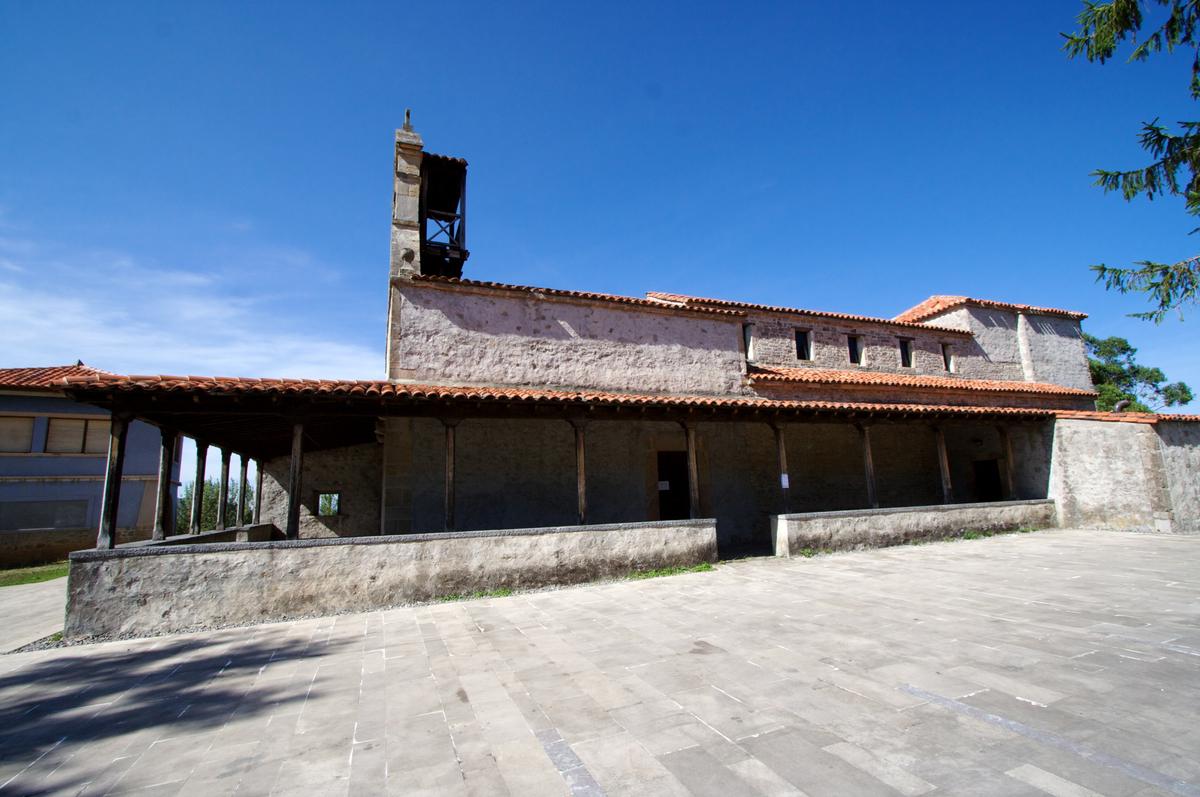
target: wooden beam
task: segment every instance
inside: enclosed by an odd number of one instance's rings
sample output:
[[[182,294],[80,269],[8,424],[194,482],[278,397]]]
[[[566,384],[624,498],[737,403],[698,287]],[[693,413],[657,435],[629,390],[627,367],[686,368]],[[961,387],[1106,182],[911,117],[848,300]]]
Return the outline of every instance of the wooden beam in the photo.
[[[240,454],[239,459],[240,463],[239,484],[236,511],[236,526],[240,528],[247,524],[246,514],[247,506],[247,487],[248,465],[248,457],[244,454]]]
[[[261,513],[262,505],[263,477],[263,460],[260,458],[256,460],[256,477],[254,503],[253,520],[254,524],[262,524],[262,519]]]
[[[586,429],[587,421],[583,419],[570,419],[574,432],[576,461],[577,501],[577,517],[580,526],[587,523],[586,470]]]
[[[701,517],[700,497],[696,443],[696,425],[694,421],[683,421],[682,425],[685,431],[689,485],[689,517],[695,519]]]
[[[301,503],[304,423],[298,421],[293,424],[290,468],[289,476],[288,507],[285,534],[287,539],[294,540],[299,538],[299,519]]]
[[[196,439],[196,465],[191,512],[190,534],[199,534],[202,530],[203,497],[205,490],[205,473],[208,444]]]
[[[455,530],[455,460],[456,456],[455,449],[455,429],[462,419],[456,418],[441,418],[445,431],[445,471],[444,514],[444,530],[449,531]]]
[[[101,549],[111,549],[115,547],[118,530],[118,510],[129,417],[114,413],[111,418],[110,436],[98,534],[96,548]]]
[[[173,430],[163,426],[161,430],[161,444],[156,497],[156,510],[152,539],[161,540],[174,534],[175,520],[175,508],[171,499],[171,493],[175,450],[177,446],[178,434]]]
[[[948,504],[953,503],[954,496],[944,432],[943,428],[939,425],[934,425],[933,429],[935,437],[940,474],[943,503]]]
[[[216,530],[225,530],[227,523],[229,476],[231,453],[230,448],[221,448],[221,468],[220,483],[218,493],[218,501],[216,523]]]
[[[1004,485],[1005,492],[1004,496],[1006,500],[1015,500],[1017,496],[1016,467],[1011,438],[1008,428],[1004,426],[996,426],[1000,439],[1002,452],[1005,462],[1003,471]]]
[[[772,422],[771,427],[774,433],[777,451],[779,475],[780,495],[780,512],[784,514],[790,512],[790,476],[788,467],[784,429],[783,425],[777,422]]]
[[[870,438],[870,426],[863,424],[855,424],[861,440],[868,503],[871,508],[878,508],[879,504],[877,494],[875,472],[873,462]]]

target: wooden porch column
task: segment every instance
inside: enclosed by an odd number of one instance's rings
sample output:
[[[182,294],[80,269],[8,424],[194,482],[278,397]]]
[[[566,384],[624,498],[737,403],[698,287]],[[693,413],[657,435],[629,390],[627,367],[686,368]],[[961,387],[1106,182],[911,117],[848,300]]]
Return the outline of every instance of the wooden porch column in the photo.
[[[246,500],[248,468],[248,458],[243,454],[239,454],[240,465],[238,498],[236,508],[236,526],[240,528],[247,524],[246,518],[247,500]]]
[[[775,436],[778,458],[779,478],[781,501],[781,512],[785,514],[790,511],[790,477],[788,467],[784,430],[783,425],[777,422],[770,423]]]
[[[1003,471],[1004,487],[1004,496],[1006,500],[1016,500],[1016,468],[1011,439],[1007,426],[996,426],[1001,444],[1001,448],[1005,461],[1005,466]]]
[[[216,522],[216,530],[225,530],[227,523],[227,515],[230,461],[232,452],[227,448],[221,448],[221,471]]]
[[[865,424],[856,424],[861,440],[868,501],[871,508],[878,508],[879,504],[877,495],[875,473],[873,463],[870,439],[870,427]]]
[[[254,524],[262,524],[261,514],[262,500],[263,478],[263,460],[260,458],[256,460],[256,477],[254,503],[253,520]]]
[[[693,519],[699,518],[701,514],[696,443],[696,425],[694,421],[684,421],[680,423],[685,430],[689,484],[689,517]]]
[[[174,456],[178,438],[177,432],[166,428],[161,428],[161,445],[158,475],[155,520],[152,536],[152,540],[161,540],[174,534],[175,520],[175,511],[171,497]]]
[[[587,421],[583,419],[571,419],[570,422],[574,430],[576,462],[577,492],[577,511],[578,523],[582,525],[586,524],[587,510],[586,485],[586,429]]]
[[[445,428],[445,482],[444,505],[444,527],[446,531],[455,531],[455,429],[462,419],[454,418],[443,418],[441,420]]]
[[[205,472],[208,444],[196,439],[196,466],[191,513],[190,533],[197,534],[201,532],[202,520],[203,499],[205,484]]]
[[[290,469],[289,476],[288,505],[285,534],[287,540],[295,540],[299,538],[299,518],[301,503],[303,452],[303,434],[304,426],[302,422],[296,421],[293,426]]]
[[[96,548],[101,549],[114,549],[118,528],[118,507],[129,418],[115,413],[111,417],[110,436],[98,534]]]
[[[944,432],[943,428],[939,425],[934,425],[933,429],[935,436],[941,481],[943,504],[953,503],[954,499],[953,489]]]

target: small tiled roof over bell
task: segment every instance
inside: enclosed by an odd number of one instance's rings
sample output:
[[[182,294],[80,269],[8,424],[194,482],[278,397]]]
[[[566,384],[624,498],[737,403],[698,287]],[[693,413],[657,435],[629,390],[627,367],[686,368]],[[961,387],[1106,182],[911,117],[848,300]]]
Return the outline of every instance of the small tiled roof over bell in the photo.
[[[0,369],[0,389],[8,388],[12,389],[56,392],[64,389],[63,380],[69,378],[105,375],[107,372],[84,365],[81,360],[72,365],[10,368]]]
[[[752,368],[749,375],[753,382],[804,383],[921,388],[971,391],[978,392],[1073,396],[1091,398],[1095,396],[1096,392],[1047,383],[976,379],[945,376],[908,374],[814,368],[798,368],[757,366]]]
[[[979,299],[964,296],[936,295],[930,297],[919,304],[895,316],[894,320],[898,322],[918,323],[944,312],[964,306],[976,307],[1037,315],[1055,316],[1077,320],[1081,320],[1087,317],[1086,313],[1060,309]]]

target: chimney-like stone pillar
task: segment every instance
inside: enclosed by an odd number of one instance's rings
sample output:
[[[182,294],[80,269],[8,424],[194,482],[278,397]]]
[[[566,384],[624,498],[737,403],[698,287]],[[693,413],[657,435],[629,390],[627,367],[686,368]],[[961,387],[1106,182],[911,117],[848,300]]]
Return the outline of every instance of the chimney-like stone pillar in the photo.
[[[421,167],[423,156],[423,141],[407,122],[407,114],[404,128],[396,130],[395,143],[393,213],[391,241],[390,276],[395,277],[420,272],[420,216]]]
[[[421,240],[420,219],[421,168],[423,156],[423,140],[412,128],[406,110],[404,127],[395,131],[394,182],[388,297],[388,323],[386,353],[386,371],[389,379],[396,378],[399,367],[396,343],[401,332],[401,300],[397,283],[419,273]]]

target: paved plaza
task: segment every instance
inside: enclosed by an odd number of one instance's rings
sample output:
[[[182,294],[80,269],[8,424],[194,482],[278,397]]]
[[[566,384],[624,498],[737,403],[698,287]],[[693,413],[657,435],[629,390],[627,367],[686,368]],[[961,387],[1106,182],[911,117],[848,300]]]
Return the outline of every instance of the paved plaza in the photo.
[[[758,559],[725,564],[712,572],[177,636],[0,656],[0,794],[309,795],[343,794],[532,795],[925,795],[1200,795],[1200,538],[1083,531],[1045,532],[790,560]]]
[[[8,652],[63,630],[67,579],[63,577],[42,582],[0,588],[0,653]]]

